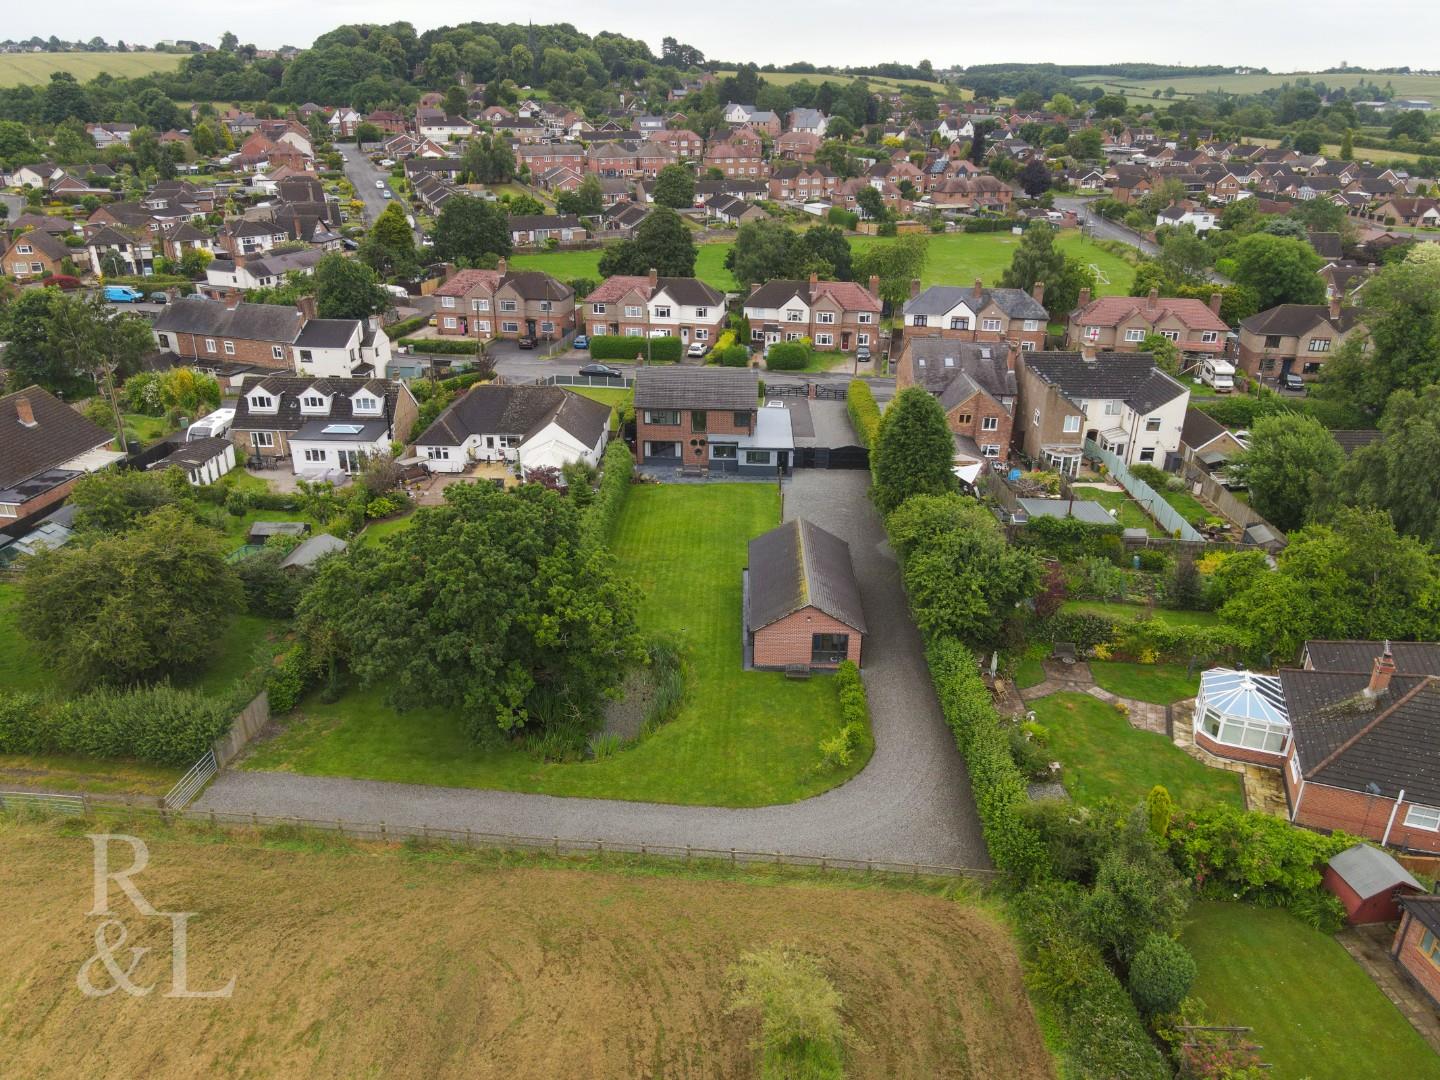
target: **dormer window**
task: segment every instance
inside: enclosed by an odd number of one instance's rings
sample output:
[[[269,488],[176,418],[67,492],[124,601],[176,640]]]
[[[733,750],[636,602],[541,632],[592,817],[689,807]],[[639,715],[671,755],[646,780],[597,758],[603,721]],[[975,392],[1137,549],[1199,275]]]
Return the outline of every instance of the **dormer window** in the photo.
[[[273,412],[276,408],[276,401],[274,397],[266,393],[257,393],[250,394],[250,403],[252,410],[259,412]]]
[[[315,393],[307,393],[302,396],[301,401],[302,411],[319,412],[323,412],[327,410],[327,403],[324,397]]]
[[[379,412],[380,404],[378,399],[368,394],[358,394],[352,400],[353,411],[359,414],[374,414]]]

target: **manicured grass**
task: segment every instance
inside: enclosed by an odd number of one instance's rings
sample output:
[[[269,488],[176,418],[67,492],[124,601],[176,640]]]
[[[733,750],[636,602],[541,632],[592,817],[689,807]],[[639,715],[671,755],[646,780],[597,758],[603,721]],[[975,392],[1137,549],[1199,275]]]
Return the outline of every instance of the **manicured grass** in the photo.
[[[1264,1061],[1274,1065],[1265,1075],[1280,1080],[1349,1080],[1360,1077],[1402,1077],[1424,1080],[1440,1079],[1440,1059],[1338,941],[1301,923],[1286,911],[1204,901],[1193,906],[1182,939],[1200,968],[1192,994],[1205,1002],[1212,1022],[1252,1027]]]
[[[159,440],[170,433],[170,428],[164,417],[153,417],[142,414],[122,413],[127,439],[136,440],[147,446]]]
[[[358,543],[362,545],[374,544],[387,537],[409,529],[414,524],[414,516],[413,513],[406,515],[368,524],[360,536]]]
[[[565,388],[572,392],[610,405],[612,409],[609,428],[613,431],[619,428],[621,407],[628,404],[633,405],[633,389],[614,387],[589,387],[574,386]]]
[[[1110,798],[1127,807],[1141,802],[1154,784],[1164,785],[1178,804],[1191,807],[1221,802],[1243,807],[1239,774],[1207,767],[1171,743],[1163,734],[1135,729],[1117,708],[1083,693],[1059,693],[1030,703],[1039,721],[1049,730],[1049,750],[1064,766],[1063,781],[1071,796],[1081,805],[1093,805]]]
[[[0,584],[0,689],[19,691],[43,691],[53,686],[53,678],[43,658],[32,651],[28,642],[20,633],[18,623],[20,592],[18,584],[6,582]]]
[[[1027,657],[1020,661],[1016,669],[1015,682],[1018,688],[1024,689],[1039,685],[1046,677],[1042,663],[1039,659]]]
[[[1080,612],[1101,615],[1120,620],[1131,620],[1144,616],[1147,610],[1143,605],[1120,602],[1110,602],[1077,600],[1064,602],[1062,612]],[[1149,611],[1150,616],[1160,621],[1176,625],[1210,626],[1218,624],[1220,618],[1213,612],[1175,610],[1156,607]]]
[[[408,782],[692,804],[752,806],[793,801],[832,787],[860,770],[873,749],[868,737],[849,769],[817,773],[818,742],[834,731],[839,717],[833,681],[825,677],[794,682],[777,673],[744,672],[741,667],[741,576],[748,540],[779,522],[779,497],[767,484],[641,485],[632,491],[613,543],[623,573],[637,585],[641,630],[679,642],[690,666],[685,704],[677,718],[641,742],[600,762],[548,764],[510,745],[478,747],[468,741],[455,717],[437,709],[396,713],[384,703],[382,691],[352,691],[330,706],[310,700],[292,730],[254,752],[244,767]]]
[[[285,625],[283,621],[250,614],[238,614],[231,619],[215,648],[213,658],[204,669],[192,676],[176,678],[177,685],[188,686],[209,694],[221,694],[226,692],[234,682],[251,671],[256,662],[257,649],[265,642],[272,653],[280,651]]]
[[[139,52],[123,53],[105,52],[101,53],[24,53],[0,55],[0,87],[47,84],[54,72],[67,72],[83,83],[103,73],[119,78],[138,78],[160,72],[170,72],[177,69],[188,54]]]
[[[562,281],[583,277],[599,280],[598,265],[601,249],[513,254],[508,261],[510,266],[517,269],[543,270]]]
[[[697,249],[696,276],[718,289],[727,292],[738,292],[742,288],[729,269],[724,266],[724,261],[733,245],[726,243],[703,243]]]
[[[1143,528],[1150,536],[1162,536],[1163,532],[1145,510],[1127,492],[1078,486],[1073,489],[1077,498],[1098,503],[1108,511],[1114,510],[1117,523],[1124,528]]]
[[[1098,686],[1110,692],[1126,698],[1166,705],[1195,696],[1198,692],[1199,673],[1190,676],[1185,665],[1160,663],[1150,665],[1124,662],[1095,660],[1088,663]]]

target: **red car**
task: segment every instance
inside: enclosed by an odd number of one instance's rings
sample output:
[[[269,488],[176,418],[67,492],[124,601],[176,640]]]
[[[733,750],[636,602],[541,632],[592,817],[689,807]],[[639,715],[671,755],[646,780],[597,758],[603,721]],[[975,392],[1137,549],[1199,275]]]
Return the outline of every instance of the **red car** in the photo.
[[[40,284],[45,287],[55,287],[65,291],[75,290],[81,287],[79,279],[71,275],[59,274],[51,274],[41,280]]]

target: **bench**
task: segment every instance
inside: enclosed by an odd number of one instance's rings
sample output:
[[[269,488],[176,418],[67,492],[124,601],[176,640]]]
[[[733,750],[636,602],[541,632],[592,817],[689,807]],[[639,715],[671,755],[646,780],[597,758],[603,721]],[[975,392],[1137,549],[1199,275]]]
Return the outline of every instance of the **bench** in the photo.
[[[1053,647],[1052,658],[1058,660],[1067,665],[1072,665],[1076,663],[1078,658],[1076,647],[1074,643],[1066,642],[1055,642]]]

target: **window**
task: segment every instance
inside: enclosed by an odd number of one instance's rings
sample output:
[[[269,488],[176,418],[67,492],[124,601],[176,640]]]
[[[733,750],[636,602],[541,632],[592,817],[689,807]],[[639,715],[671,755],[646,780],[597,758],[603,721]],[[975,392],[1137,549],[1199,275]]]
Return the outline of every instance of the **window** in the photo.
[[[499,306],[500,310],[503,312],[508,312],[512,313],[517,311],[517,302],[514,300],[501,300]]]
[[[523,436],[517,435],[502,435],[499,439],[499,444],[501,449],[517,449],[521,444]]]
[[[1021,342],[1021,351],[1034,351],[1036,347],[1035,341],[1025,340]]]
[[[1218,331],[1203,331],[1201,335],[1201,343],[1214,343],[1218,341]]]
[[[1063,421],[1063,432],[1072,434],[1079,432],[1081,424],[1081,417],[1077,415],[1066,415]]]
[[[786,322],[798,323],[803,321],[804,314],[803,311],[794,309],[786,309],[785,314]]]
[[[1299,783],[1302,778],[1301,770],[1298,761],[1298,756],[1293,753],[1288,762],[1291,778],[1294,783]]]
[[[234,356],[236,351],[234,341],[227,340],[223,342],[225,355]]]
[[[837,663],[845,659],[848,654],[849,634],[841,633],[812,633],[812,663]]]
[[[1119,401],[1115,400],[1106,400],[1103,411],[1105,415],[1119,415],[1121,411],[1121,406]]]
[[[273,398],[267,395],[261,394],[253,394],[250,399],[251,407],[258,411],[269,410],[273,410],[275,402]]]
[[[982,319],[981,328],[983,332],[999,332],[1002,328],[1001,320],[992,318]]]
[[[325,400],[322,396],[306,394],[301,400],[302,407],[306,409],[325,409]]]
[[[680,421],[679,411],[675,410],[646,410],[645,415],[645,423],[659,425],[678,425]]]
[[[1308,351],[1314,353],[1324,353],[1330,351],[1331,345],[1331,339],[1312,339],[1308,345]]]
[[[480,333],[489,333],[491,325],[488,320],[482,320],[474,323],[473,326],[476,331]]]
[[[1092,342],[1098,340],[1100,336],[1101,328],[1097,326],[1088,326],[1084,328],[1084,335],[1085,339]]]
[[[282,346],[276,345],[272,347],[272,358],[276,360],[284,360],[284,351]],[[162,334],[161,346],[167,345],[168,342]]]
[[[626,318],[642,318],[644,313],[642,307],[633,305],[624,307],[624,314]]]
[[[1201,719],[1202,729],[1214,739],[1221,744],[1272,753],[1280,753],[1284,750],[1288,729],[1238,717],[1223,715],[1213,708],[1207,707]]]
[[[429,459],[434,460],[449,460],[450,456],[450,447],[432,446],[426,448],[426,454]]]
[[[654,310],[654,318],[661,319],[670,319],[672,310],[670,306],[666,305],[657,305]]]
[[[1124,340],[1127,342],[1138,342],[1142,341],[1145,335],[1143,329],[1135,328],[1127,328],[1125,331]]]
[[[1421,829],[1428,831],[1440,831],[1440,809],[1416,805],[1412,805],[1407,808],[1405,823],[1406,827]]]
[[[986,444],[981,447],[982,455],[987,458],[998,458],[1000,447],[995,444]]]
[[[738,445],[733,443],[713,443],[710,448],[710,455],[712,459],[719,460],[736,460],[738,451]]]
[[[1277,360],[1271,356],[1263,359],[1260,365],[1261,372],[1271,372],[1275,370],[1277,366]]]
[[[507,333],[518,333],[519,327],[518,323],[514,321],[505,321],[501,323],[501,331]]]
[[[1145,431],[1150,432],[1157,432],[1161,430],[1162,417],[1156,417],[1147,417],[1145,423]]]
[[[749,411],[740,410],[733,413],[733,423],[735,427],[743,429],[748,429],[751,423]]]
[[[1040,422],[1040,411],[1038,408],[1033,410],[1032,419],[1032,426],[1038,427]]]
[[[353,407],[355,412],[360,413],[375,413],[379,411],[379,400],[373,397],[366,395],[356,396],[353,400]]]
[[[1171,342],[1178,342],[1180,336],[1178,331],[1172,330],[1159,330],[1160,336]]]
[[[170,340],[168,334],[161,333],[157,335],[157,341],[160,348],[168,350],[170,347]],[[278,354],[275,359],[283,359],[283,351],[277,346],[273,351]]]
[[[833,346],[833,335],[828,333],[822,334],[816,334],[815,341],[816,346]]]
[[[643,337],[643,328],[636,326],[626,327],[624,336],[633,337]]]
[[[543,333],[553,333],[554,325],[552,321],[541,321],[540,328]]]
[[[949,328],[953,330],[966,330],[970,329],[970,320],[968,316],[957,316],[950,319],[949,324]],[[917,325],[923,325],[923,323],[917,323]]]
[[[1037,332],[1040,328],[1040,321],[1031,319],[1024,322],[1024,332]]]
[[[703,410],[694,410],[690,412],[690,421],[691,431],[695,433],[704,433],[707,429],[707,413]]]
[[[745,463],[751,465],[766,465],[771,464],[771,451],[761,451],[747,450],[745,456]]]
[[[856,335],[856,341],[858,346],[863,346],[868,347],[870,343],[870,335],[867,333],[862,333]]]
[[[444,326],[448,329],[453,329],[457,327],[457,321],[455,317],[451,316],[444,317]]]
[[[708,339],[708,329],[702,328],[697,328],[694,332],[695,341],[703,341]]]
[[[1141,449],[1139,456],[1139,461],[1145,463],[1153,463],[1155,459],[1155,447],[1146,447]]]
[[[967,425],[971,423],[973,419],[973,415],[969,413],[960,413],[957,418],[957,423],[961,425]]]
[[[1269,349],[1276,349],[1280,348],[1282,339],[1280,335],[1266,335],[1264,342],[1264,348]]]
[[[999,426],[999,418],[995,416],[984,416],[981,422],[981,431],[997,431]]]
[[[252,432],[252,444],[256,449],[269,448],[274,447],[274,437],[272,432],[264,431]]]
[[[304,450],[304,460],[308,463],[321,463],[325,462],[327,458],[327,452],[323,449],[310,449],[308,448]]]
[[[456,305],[455,297],[451,296],[443,296],[441,299],[441,307],[447,309],[454,309]]]
[[[704,319],[708,318],[708,307],[697,307],[695,310],[695,318],[700,319]]]
[[[205,341],[205,348],[208,353],[216,353],[216,343],[214,339],[207,338]]]
[[[1420,952],[1433,964],[1440,968],[1440,939],[1427,928],[1422,934],[1419,945]]]
[[[861,312],[857,314],[857,323],[864,325],[869,325],[873,323],[873,313],[869,312]],[[924,324],[916,324],[920,326]]]
[[[833,325],[835,321],[835,312],[823,311],[816,314],[816,320],[818,324],[827,325]]]
[[[17,245],[17,253],[21,255],[28,255],[33,254],[33,247],[29,245]]]
[[[489,312],[490,308],[490,301],[487,299],[475,299],[472,305],[474,310],[478,312]]]

